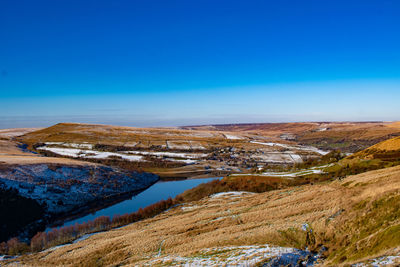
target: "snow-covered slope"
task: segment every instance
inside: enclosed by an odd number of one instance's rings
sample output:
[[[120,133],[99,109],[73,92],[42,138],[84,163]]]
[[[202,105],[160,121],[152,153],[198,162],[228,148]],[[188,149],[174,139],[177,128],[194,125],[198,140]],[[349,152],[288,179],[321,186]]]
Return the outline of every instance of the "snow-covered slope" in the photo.
[[[22,196],[38,200],[39,202],[47,204],[47,211],[51,213],[68,212],[83,206],[89,202],[102,199],[121,194],[143,189],[158,181],[158,176],[147,173],[130,172],[105,166],[95,165],[80,166],[47,164],[31,164],[29,165],[15,165],[3,166],[0,170],[0,186],[17,189]]]

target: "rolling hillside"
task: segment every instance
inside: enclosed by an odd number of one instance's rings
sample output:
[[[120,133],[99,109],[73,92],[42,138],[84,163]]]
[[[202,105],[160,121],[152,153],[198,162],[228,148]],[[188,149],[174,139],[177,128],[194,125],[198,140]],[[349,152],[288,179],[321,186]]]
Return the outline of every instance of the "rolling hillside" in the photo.
[[[265,123],[243,124],[236,124],[184,127],[187,129],[194,129],[226,131],[231,131],[237,133],[245,132],[249,134],[255,134],[267,137],[294,141],[300,144],[311,145],[326,150],[331,150],[338,149],[344,152],[349,152],[353,153],[366,148],[387,139],[400,135],[400,124],[397,122],[308,122],[304,123]]]
[[[221,264],[227,261],[238,264],[267,262],[269,257],[273,257],[273,251],[287,252],[291,248],[303,249],[307,247],[313,251],[320,252],[320,260],[325,265],[342,265],[346,263],[369,262],[369,259],[392,255],[391,262],[400,261],[400,167],[394,167],[347,177],[343,180],[320,184],[308,185],[264,193],[224,193],[204,198],[198,201],[175,207],[155,217],[117,229],[93,235],[82,241],[50,250],[20,257],[16,260],[23,266],[35,266],[50,265],[54,266],[101,265],[110,266],[121,265],[151,265],[206,264]]]
[[[275,137],[270,137],[250,132],[235,132],[206,129],[156,128],[140,128],[103,125],[61,123],[48,128],[26,134],[18,138],[20,142],[25,144],[31,149],[46,156],[61,157],[84,160],[91,162],[143,170],[154,173],[166,178],[208,176],[212,177],[221,176],[236,172],[247,172],[249,169],[267,165],[291,165],[302,162],[310,158],[317,158],[328,153],[315,147],[300,145],[295,142]]]
[[[400,137],[396,137],[381,142],[366,149],[358,152],[348,157],[348,159],[369,160],[378,160],[387,162],[396,161],[400,161]]]
[[[39,230],[43,230],[46,225],[61,217],[88,212],[103,204],[111,203],[117,199],[126,197],[134,192],[138,192],[150,186],[160,178],[156,175],[143,172],[137,172],[110,167],[95,163],[73,159],[57,157],[46,157],[28,150],[20,143],[15,140],[18,136],[32,132],[38,129],[10,129],[0,131],[0,213],[4,215],[0,221],[0,242],[5,241],[12,237],[17,236],[25,239],[31,237]]]

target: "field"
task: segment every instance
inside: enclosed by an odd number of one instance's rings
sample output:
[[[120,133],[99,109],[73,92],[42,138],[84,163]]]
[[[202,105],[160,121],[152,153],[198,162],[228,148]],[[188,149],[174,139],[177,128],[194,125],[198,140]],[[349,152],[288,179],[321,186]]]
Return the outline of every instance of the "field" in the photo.
[[[42,157],[41,155],[35,154],[22,148],[21,144],[15,140],[18,136],[39,130],[41,130],[37,128],[24,128],[20,129],[6,129],[0,130],[0,164],[29,164],[48,163],[61,164],[86,165],[90,165],[90,163],[80,161],[71,159],[65,159],[54,157]]]
[[[122,164],[124,168],[148,171],[159,175],[164,178],[189,177],[221,176],[233,173],[244,173],[251,172],[259,168],[281,165],[291,166],[326,154],[330,151],[338,149],[344,153],[354,152],[365,148],[391,136],[400,135],[400,127],[394,123],[300,123],[200,126],[173,128],[140,128],[82,124],[74,124],[62,123],[48,128],[26,134],[16,139],[30,148],[46,156],[61,157],[118,166]]]

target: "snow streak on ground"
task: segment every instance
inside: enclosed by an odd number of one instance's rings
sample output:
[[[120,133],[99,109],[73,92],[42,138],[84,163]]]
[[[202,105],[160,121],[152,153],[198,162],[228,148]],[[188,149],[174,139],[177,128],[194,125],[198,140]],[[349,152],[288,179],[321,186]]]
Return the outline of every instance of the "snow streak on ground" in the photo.
[[[0,261],[2,261],[16,258],[18,257],[16,256],[2,255],[0,255]]]
[[[149,155],[163,157],[182,158],[191,159],[195,159],[205,157],[207,156],[207,154],[195,153],[188,153],[168,152],[161,152],[141,151],[127,151],[123,153],[127,153],[139,155]]]
[[[185,132],[177,133],[167,132],[163,134],[167,136],[180,136],[195,137],[206,138],[216,136],[212,133],[208,132]]]
[[[180,162],[188,164],[193,164],[197,162],[197,160],[187,159],[173,159],[169,158],[166,160],[176,162]]]
[[[326,166],[315,167],[303,170],[301,170],[293,172],[264,172],[261,174],[265,176],[280,177],[297,177],[312,174],[320,174],[324,172],[323,169],[324,168],[328,167],[328,165],[324,165]]]
[[[95,235],[97,233],[92,233],[90,234],[86,234],[76,239],[70,243],[68,243],[52,247],[49,248],[45,250],[41,251],[41,253],[45,253],[53,251],[66,246],[77,243],[81,241],[85,240],[91,236]]]
[[[224,134],[227,139],[236,140],[240,140],[245,138],[242,137],[228,134]]]
[[[181,208],[183,211],[187,211],[199,208],[201,206],[194,205],[192,206],[182,206]]]
[[[317,132],[327,131],[329,129],[325,127],[321,128],[316,129]]]
[[[267,260],[267,266],[269,258],[271,263],[276,261],[282,262],[282,258],[286,259],[285,263],[296,265],[300,258],[304,258],[311,253],[293,248],[282,247],[266,245],[262,245],[260,246],[235,246],[203,249],[197,255],[190,257],[185,257],[169,255],[158,257],[150,261],[148,265],[154,265],[165,264],[185,266],[253,266]]]
[[[64,156],[68,156],[77,158],[78,157],[86,158],[103,159],[108,158],[112,156],[120,157],[127,160],[132,161],[144,161],[142,156],[138,155],[128,155],[120,153],[108,152],[97,151],[91,150],[84,150],[73,148],[63,148],[49,147],[44,146],[36,148],[39,150],[45,150]]]
[[[251,155],[252,158],[261,160],[262,161],[268,163],[286,163],[291,162],[298,163],[302,162],[302,160],[301,156],[294,153],[288,152],[264,152],[264,154]]]
[[[159,158],[163,158],[166,160],[177,162],[181,162],[187,164],[193,164],[198,161],[194,159],[199,159],[208,156],[208,154],[198,153],[190,153],[168,152],[137,151],[106,152],[102,151],[98,151],[92,150],[93,144],[77,144],[73,143],[53,142],[46,142],[45,145],[37,148],[39,150],[43,150],[50,151],[59,155],[72,157],[77,158],[84,158],[103,159],[111,157],[119,157],[126,160],[133,161],[145,161],[142,157],[147,155],[151,156],[155,156]],[[185,148],[190,149],[189,143]],[[61,147],[55,147],[57,146],[63,146]]]
[[[279,177],[292,177],[290,178],[303,176],[311,174],[319,174],[324,173],[324,169],[328,167],[332,166],[332,164],[328,164],[330,165],[318,166],[307,169],[295,171],[281,172],[264,172],[260,174],[232,174],[232,176],[241,176],[245,175],[256,176],[260,176]]]
[[[255,193],[243,191],[230,191],[228,192],[223,192],[214,194],[209,197],[211,198],[228,197],[239,197],[243,195],[251,195]]]
[[[49,145],[61,145],[67,147],[75,148],[79,148],[92,149],[93,147],[93,145],[91,144],[82,144],[72,143],[56,142],[47,142],[44,144]]]
[[[278,143],[271,142],[267,142],[251,141],[250,143],[258,144],[273,147],[275,146],[285,148],[291,150],[299,150],[303,151],[314,152],[323,155],[325,155],[329,153],[329,151],[324,151],[314,147],[310,146],[291,145]]]
[[[364,267],[371,266],[375,267],[382,266],[400,266],[400,256],[384,256],[382,257],[381,257],[369,260],[368,262],[355,264],[351,265],[354,267]]]

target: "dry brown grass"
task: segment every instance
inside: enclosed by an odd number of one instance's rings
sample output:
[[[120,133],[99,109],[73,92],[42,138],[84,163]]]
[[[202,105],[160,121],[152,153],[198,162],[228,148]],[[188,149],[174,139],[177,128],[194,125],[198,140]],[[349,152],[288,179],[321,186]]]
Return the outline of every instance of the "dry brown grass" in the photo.
[[[0,129],[0,138],[9,139],[31,132],[43,129],[41,128],[12,128],[8,129]]]
[[[27,134],[19,139],[30,145],[39,142],[85,142],[106,144],[113,145],[125,145],[129,143],[137,143],[138,147],[165,146],[167,141],[175,141],[184,143],[190,140],[199,141],[201,145],[206,145],[210,143],[221,141],[226,141],[223,135],[219,133],[214,133],[207,131],[193,131],[170,128],[145,128],[125,127],[102,125],[83,124],[61,123],[51,127]]]
[[[0,163],[3,164],[38,164],[43,163],[48,164],[52,163],[56,164],[77,165],[92,165],[95,163],[91,163],[72,159],[51,157],[45,157],[31,153],[22,151],[18,146],[17,142],[10,139],[5,140],[0,140]]]
[[[222,176],[231,172],[229,171],[221,171],[230,164],[229,169],[233,166],[247,168],[255,165],[255,159],[250,158],[244,160],[256,150],[280,151],[285,149],[278,146],[274,147],[268,147],[264,145],[251,143],[246,132],[237,133],[233,132],[197,129],[195,130],[172,128],[140,128],[103,125],[61,123],[48,128],[26,134],[17,139],[26,144],[32,149],[41,144],[47,142],[88,143],[102,147],[110,147],[136,150],[190,152],[199,152],[207,154],[217,153],[219,158],[211,160],[203,159],[190,166],[168,165],[155,162],[137,162],[138,169],[154,173],[163,177],[191,177],[199,175],[206,175],[212,170],[211,176]],[[244,151],[239,158],[234,160],[238,163],[230,163],[222,162],[221,157],[227,160],[231,160],[227,152],[221,152],[221,150],[233,147],[239,151]],[[230,134],[241,139],[228,139]],[[287,143],[291,143],[281,140],[278,142]],[[312,157],[318,156],[312,153]],[[245,161],[250,163],[242,163]],[[289,163],[292,163],[289,158]]]
[[[296,136],[296,141],[300,143],[315,146],[327,150],[333,150],[338,149],[347,152],[355,152],[364,149],[382,141],[400,135],[400,122],[390,123],[392,122],[311,122],[307,123],[271,123],[249,124],[216,125],[212,126],[188,127],[190,129],[214,130],[225,131],[232,131],[238,133],[256,136],[261,136],[273,139],[278,139],[283,134],[290,134]],[[325,128],[328,130],[319,131]]]
[[[307,123],[266,123],[218,125],[211,126],[187,127],[190,129],[214,130],[238,132],[245,132],[257,134],[261,134],[267,136],[278,136],[284,133],[291,133],[302,136],[302,138],[315,138],[341,136],[340,133],[353,134],[352,138],[376,138],[376,137],[393,133],[399,133],[400,129],[400,122],[389,123],[387,122],[311,122]],[[330,128],[326,131],[316,131],[320,128]],[[362,135],[356,135],[360,133]]]
[[[357,236],[358,229],[348,227],[359,220],[369,210],[360,208],[364,203],[366,208],[377,200],[400,193],[400,166],[348,177],[342,181],[297,187],[265,193],[245,195],[239,198],[232,197],[206,198],[186,205],[186,209],[176,207],[155,217],[117,229],[95,235],[86,240],[50,251],[24,256],[18,259],[19,264],[30,266],[89,266],[104,265],[108,266],[125,265],[142,265],[155,257],[163,240],[162,254],[186,256],[194,255],[202,249],[230,245],[270,244],[301,247],[305,245],[305,234],[299,230],[302,223],[309,223],[312,227],[316,237],[315,247],[320,242],[328,246],[330,255],[341,249],[341,243],[347,240],[345,236]],[[369,246],[368,240],[373,240],[380,230],[369,232],[359,245]],[[394,249],[379,246],[381,250],[373,251],[374,255],[367,256],[378,256]],[[399,225],[399,218],[396,217],[387,222],[392,226]],[[339,260],[334,256],[328,260],[332,262]],[[347,262],[356,261],[349,256]],[[351,252],[345,252],[349,255],[358,255]],[[344,211],[336,216],[337,212]]]
[[[387,150],[385,151],[396,150],[400,150],[400,137],[396,137],[382,142],[375,145],[370,148],[370,149]]]
[[[376,143],[389,138],[394,135],[399,135],[400,131],[400,127],[393,127],[393,125],[386,123],[328,123],[329,130],[325,131],[312,131],[301,134],[300,140],[304,142],[309,142],[321,140],[328,140],[345,142],[352,141],[356,141],[373,142],[369,145],[371,145],[375,142]]]

